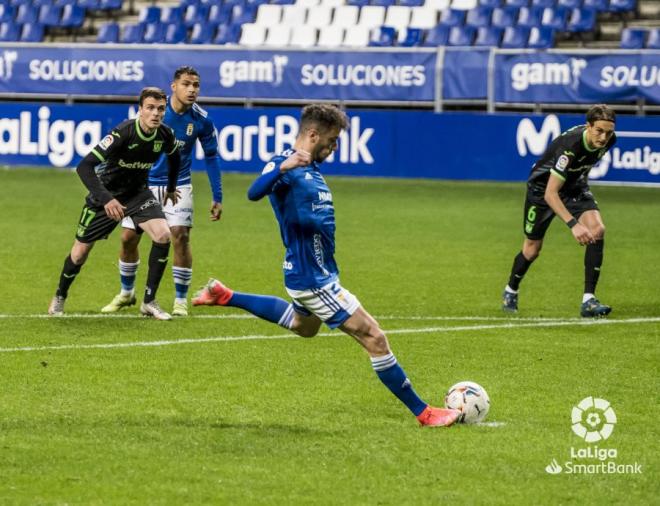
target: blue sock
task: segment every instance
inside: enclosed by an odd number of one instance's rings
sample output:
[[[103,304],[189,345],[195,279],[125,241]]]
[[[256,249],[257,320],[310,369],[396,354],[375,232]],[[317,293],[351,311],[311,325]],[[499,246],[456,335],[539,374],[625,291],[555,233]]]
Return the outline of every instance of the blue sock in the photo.
[[[402,401],[415,416],[419,416],[428,404],[421,400],[412,387],[410,381],[392,353],[387,355],[379,357],[371,357],[372,366],[379,378],[398,399]]]
[[[192,279],[192,269],[190,268],[181,267],[173,266],[172,271],[175,288],[175,298],[180,299],[186,300],[190,283]]]
[[[294,315],[293,306],[281,298],[276,297],[235,292],[226,306],[237,307],[245,310],[260,318],[279,325],[285,328],[290,328],[291,321]]]
[[[134,263],[124,262],[119,259],[119,265],[120,279],[122,291],[123,295],[133,292],[135,283],[136,275],[139,266],[140,260]]]

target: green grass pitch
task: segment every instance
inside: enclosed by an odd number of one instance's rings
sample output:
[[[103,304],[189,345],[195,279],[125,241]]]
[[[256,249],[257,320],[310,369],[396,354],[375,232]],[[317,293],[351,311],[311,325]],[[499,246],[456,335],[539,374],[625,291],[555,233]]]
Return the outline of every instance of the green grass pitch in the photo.
[[[99,317],[99,309],[118,292],[118,233],[97,244],[70,293],[64,318],[43,318],[73,236],[85,192],[77,177],[69,172],[34,169],[0,171],[2,259],[0,272],[0,504],[381,504],[651,504],[658,498],[658,376],[660,325],[660,189],[594,187],[607,228],[605,259],[598,296],[615,309],[607,321],[594,324],[577,319],[582,288],[583,251],[561,222],[551,226],[543,252],[522,285],[519,314],[509,318],[500,312],[500,295],[520,243],[524,184],[354,179],[328,176],[337,212],[337,255],[343,282],[382,323],[396,354],[421,397],[439,405],[447,387],[461,379],[481,383],[491,395],[490,425],[421,430],[406,409],[379,383],[363,350],[339,331],[308,339],[290,337],[283,329],[225,308],[195,308],[191,318],[162,323],[139,318],[134,307],[117,317]],[[204,174],[195,174],[196,225],[193,231],[194,288],[216,275],[238,290],[285,296],[281,274],[282,250],[277,225],[267,202],[250,203],[244,195],[253,177],[229,174],[224,176],[225,210],[221,223],[208,221],[209,192]],[[616,464],[642,464],[642,474],[548,474],[545,469],[554,459],[565,469],[571,450],[590,447],[571,431],[571,408],[587,395],[609,400],[618,418],[612,436],[596,446],[617,450]],[[169,268],[158,296],[164,308],[171,308],[173,292]],[[144,287],[145,261],[138,274],[138,288]]]

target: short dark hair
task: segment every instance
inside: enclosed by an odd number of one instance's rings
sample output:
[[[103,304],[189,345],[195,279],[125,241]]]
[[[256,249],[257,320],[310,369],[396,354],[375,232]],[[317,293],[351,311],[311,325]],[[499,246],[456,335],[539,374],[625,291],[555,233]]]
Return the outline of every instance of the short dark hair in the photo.
[[[588,123],[593,125],[597,121],[608,121],[616,124],[616,115],[614,111],[605,104],[598,104],[593,106],[588,110],[586,115],[586,119]]]
[[[300,124],[300,131],[303,132],[312,127],[315,127],[323,132],[335,127],[339,127],[342,131],[348,128],[348,119],[345,113],[336,106],[329,104],[311,104],[303,107]]]
[[[187,74],[195,76],[200,77],[199,73],[194,67],[190,66],[180,66],[180,67],[176,69],[173,76],[173,80],[175,81],[179,79],[182,75]]]
[[[167,100],[165,92],[161,89],[157,87],[146,87],[142,89],[139,99],[139,105],[142,106],[145,99],[150,97],[159,100]]]

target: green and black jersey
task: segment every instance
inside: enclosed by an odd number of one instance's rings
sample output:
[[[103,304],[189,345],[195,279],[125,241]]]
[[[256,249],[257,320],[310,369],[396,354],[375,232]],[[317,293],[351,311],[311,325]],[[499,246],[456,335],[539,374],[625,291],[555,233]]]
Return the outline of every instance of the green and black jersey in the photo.
[[[170,172],[176,171],[169,178],[173,183],[171,191],[174,190],[179,167],[178,156],[173,156],[177,150],[177,143],[171,128],[163,124],[151,134],[144,133],[140,127],[138,117],[121,123],[102,139],[98,144],[83,160],[78,167],[78,172],[83,182],[90,192],[89,198],[103,205],[114,198],[122,202],[137,194],[148,187],[148,173],[164,152],[171,161],[174,157],[174,163],[170,163]]]
[[[543,198],[547,185],[549,177],[551,173],[562,179],[564,183],[559,193],[562,198],[577,196],[588,189],[588,174],[591,169],[616,142],[616,135],[612,136],[605,147],[593,149],[588,147],[586,139],[586,125],[580,125],[569,129],[553,141],[533,167],[528,180],[528,191],[530,197]]]

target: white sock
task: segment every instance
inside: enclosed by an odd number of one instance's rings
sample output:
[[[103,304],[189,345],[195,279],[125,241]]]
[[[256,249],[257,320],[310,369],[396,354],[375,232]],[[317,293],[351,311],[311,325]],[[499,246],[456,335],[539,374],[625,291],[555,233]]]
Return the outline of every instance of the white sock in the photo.
[[[591,293],[585,293],[584,295],[583,293],[582,303],[584,303],[593,298],[595,298],[595,294]]]
[[[511,289],[507,283],[507,286],[505,287],[505,291],[509,293],[517,294],[518,292],[518,290],[513,290],[512,287]]]

